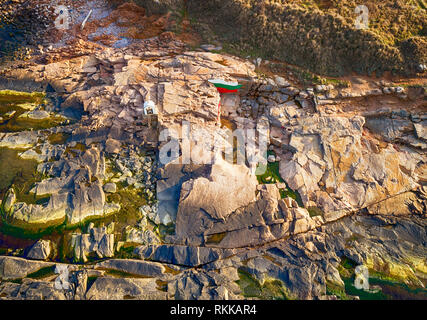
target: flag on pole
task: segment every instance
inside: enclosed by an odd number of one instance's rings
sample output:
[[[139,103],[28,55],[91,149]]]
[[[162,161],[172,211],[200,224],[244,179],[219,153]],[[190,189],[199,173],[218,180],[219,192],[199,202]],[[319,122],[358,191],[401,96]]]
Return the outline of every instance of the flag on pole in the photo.
[[[207,80],[215,86],[217,90],[220,94],[225,93],[235,93],[243,86],[233,82],[229,82],[219,79],[215,79],[213,80]],[[217,121],[219,124],[220,118],[220,102],[218,106],[218,112]]]
[[[238,91],[242,86],[237,83],[232,82],[228,82],[220,79],[216,79],[214,80],[207,80],[211,83],[214,84],[214,85],[220,93],[233,93]]]

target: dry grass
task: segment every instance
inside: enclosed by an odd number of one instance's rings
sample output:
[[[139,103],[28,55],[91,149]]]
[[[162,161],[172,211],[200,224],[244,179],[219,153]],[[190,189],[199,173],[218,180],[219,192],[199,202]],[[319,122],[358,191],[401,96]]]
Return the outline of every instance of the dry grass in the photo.
[[[203,1],[193,0],[170,0],[158,1],[138,1],[152,13],[171,11],[176,17],[182,16],[185,11],[193,25],[206,42],[223,42],[235,53],[285,61],[306,68],[315,73],[336,76],[344,75],[353,72],[365,74],[380,73],[387,71],[410,74],[421,63],[426,63],[427,57],[426,35],[427,17],[424,0],[373,0],[363,2],[369,9],[370,26],[368,30],[357,30],[354,23],[356,16],[354,9],[359,3],[354,0],[295,0],[291,1],[279,0],[207,0]]]

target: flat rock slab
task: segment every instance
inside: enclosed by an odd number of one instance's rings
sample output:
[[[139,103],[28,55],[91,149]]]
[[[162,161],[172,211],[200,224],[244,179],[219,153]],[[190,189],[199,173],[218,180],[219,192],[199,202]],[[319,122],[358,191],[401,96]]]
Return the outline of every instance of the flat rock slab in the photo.
[[[86,300],[120,300],[127,299],[150,300],[167,300],[167,293],[159,290],[155,279],[143,279],[121,278],[103,277],[95,280],[88,292],[86,294]]]
[[[45,262],[28,260],[21,258],[6,256],[0,256],[0,278],[4,280],[10,280],[23,278],[30,274],[35,272],[45,267],[53,266],[54,263]]]
[[[65,291],[59,290],[54,287],[54,282],[50,282],[28,279],[24,279],[22,284],[10,282],[4,282],[0,283],[0,290],[1,296],[8,300],[67,300],[65,293]]]
[[[251,174],[250,170],[244,165],[233,165],[221,159],[212,166],[211,174],[207,177],[200,177],[183,183],[180,194],[180,200],[177,214],[176,225],[176,236],[181,239],[190,238],[193,236],[200,236],[214,221],[227,219],[230,214],[239,208],[243,207],[256,200],[256,187],[257,183],[256,176]]]
[[[96,267],[102,268],[111,269],[124,272],[131,274],[142,276],[151,277],[159,277],[163,275],[165,271],[165,267],[162,264],[154,262],[145,261],[129,259],[110,259],[112,260],[107,260],[97,264]]]

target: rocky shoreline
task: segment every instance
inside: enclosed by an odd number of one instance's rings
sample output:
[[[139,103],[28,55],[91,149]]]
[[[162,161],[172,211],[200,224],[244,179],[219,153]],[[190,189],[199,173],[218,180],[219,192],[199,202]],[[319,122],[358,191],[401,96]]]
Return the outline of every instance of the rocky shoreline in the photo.
[[[281,75],[260,75],[258,62],[201,49],[191,50],[186,43],[166,31],[153,37],[136,40],[121,49],[76,37],[71,44],[43,50],[35,58],[0,72],[0,103],[1,110],[0,133],[0,150],[14,150],[4,162],[25,164],[26,169],[12,176],[9,164],[0,167],[1,186],[0,299],[358,299],[363,297],[425,299],[427,279],[426,253],[427,171],[426,86],[406,86],[384,80],[354,77],[347,88],[331,84],[305,87]],[[186,131],[185,122],[193,135],[189,145],[194,152],[215,149],[211,141],[221,141],[233,149],[233,143],[226,142],[230,128],[243,132],[266,127],[265,135],[257,135],[253,148],[257,157],[264,138],[267,143],[268,160],[265,174],[255,175],[253,161],[233,165],[220,158],[210,164],[184,163],[186,142],[183,136],[164,138],[162,133]],[[239,94],[219,94],[208,81],[216,77],[244,85]],[[369,268],[372,290],[359,290],[353,286],[357,266]],[[175,162],[166,164],[161,161],[163,151],[173,139],[180,149]],[[158,114],[144,114],[145,103],[152,101]],[[222,124],[216,124],[218,103],[222,106]],[[31,95],[17,90],[42,92]]]

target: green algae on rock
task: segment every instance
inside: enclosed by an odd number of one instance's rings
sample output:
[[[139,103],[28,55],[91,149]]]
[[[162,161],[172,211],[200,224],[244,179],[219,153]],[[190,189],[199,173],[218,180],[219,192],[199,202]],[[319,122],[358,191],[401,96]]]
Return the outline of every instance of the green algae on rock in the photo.
[[[40,92],[34,92],[30,93],[26,92],[21,92],[10,90],[0,91],[0,132],[16,132],[28,130],[37,130],[46,129],[60,125],[67,121],[67,119],[59,115],[51,115],[43,109],[49,102],[44,93]]]
[[[265,279],[262,284],[257,280],[249,273],[241,268],[238,271],[239,278],[236,282],[241,288],[243,292],[243,296],[247,298],[271,299],[274,300],[290,300],[289,296],[287,292],[286,288],[280,280],[272,279]]]
[[[30,102],[35,103],[41,103],[44,101],[45,97],[45,93],[41,92],[33,92],[31,93],[27,92],[23,92],[12,90],[0,90],[0,102],[8,102],[13,101],[17,103],[26,103]]]
[[[285,183],[286,188],[280,189],[281,198],[283,199],[289,197],[293,199],[297,202],[300,207],[304,207],[301,197],[298,191],[293,190],[288,186],[286,182],[281,176],[279,170],[279,160],[274,162],[268,162],[266,170],[263,174],[257,176],[258,183],[261,184]],[[276,157],[276,154],[272,151],[267,151],[267,157],[271,155]]]
[[[38,198],[33,194],[29,193],[35,182],[41,181],[42,175],[37,170],[37,161],[33,160],[22,159],[19,155],[20,150],[16,150],[7,148],[0,148],[0,199],[3,199],[6,193],[13,184],[19,201],[24,201],[30,203],[36,203],[42,198]]]
[[[53,225],[58,225],[62,224],[65,218],[61,212],[49,215],[51,219],[45,224],[44,218],[41,220],[37,218],[44,217],[46,212],[42,213],[44,207],[48,204],[51,195],[45,195],[39,196],[30,192],[35,183],[42,181],[44,176],[37,171],[37,161],[28,159],[22,159],[19,155],[19,150],[14,150],[7,148],[0,148],[0,196],[2,200],[1,212],[3,227],[9,225],[9,231],[17,234],[26,232],[18,232],[20,228],[36,233]],[[24,216],[28,215],[30,212],[35,213],[31,218],[25,219]],[[11,230],[12,226],[18,229]],[[17,218],[22,215],[22,219]]]

